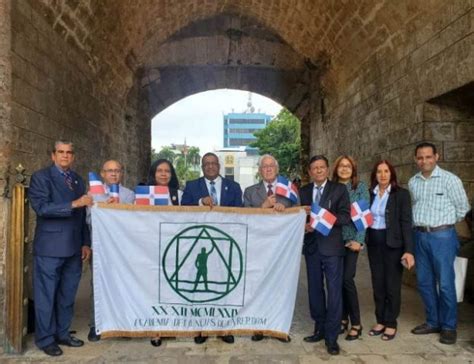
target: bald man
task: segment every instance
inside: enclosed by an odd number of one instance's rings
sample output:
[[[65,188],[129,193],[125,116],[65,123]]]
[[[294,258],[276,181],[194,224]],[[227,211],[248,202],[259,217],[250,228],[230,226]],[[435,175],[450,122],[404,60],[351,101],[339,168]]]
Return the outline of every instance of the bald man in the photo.
[[[109,194],[111,184],[119,184],[119,197],[118,201],[110,197],[107,200],[108,203],[112,203],[133,204],[135,200],[135,195],[133,191],[125,187],[121,184],[123,176],[123,166],[119,161],[113,160],[108,160],[103,165],[100,173],[107,195]],[[92,342],[99,341],[101,335],[97,335],[95,327],[94,293],[93,292],[93,278],[91,274],[91,293],[90,298],[91,302],[90,319],[89,325],[90,329],[88,336],[88,340]],[[90,225],[90,211],[88,211],[88,222]]]

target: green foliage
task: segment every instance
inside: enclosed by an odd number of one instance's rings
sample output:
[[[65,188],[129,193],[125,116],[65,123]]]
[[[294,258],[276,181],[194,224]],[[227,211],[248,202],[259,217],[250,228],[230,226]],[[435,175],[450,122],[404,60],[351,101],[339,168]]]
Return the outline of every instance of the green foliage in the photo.
[[[280,174],[285,176],[291,179],[300,175],[300,150],[301,146],[300,127],[300,121],[285,108],[266,126],[268,127],[254,133],[258,140],[250,144],[253,147],[259,147],[259,155],[270,154],[276,158],[279,164],[280,170]]]

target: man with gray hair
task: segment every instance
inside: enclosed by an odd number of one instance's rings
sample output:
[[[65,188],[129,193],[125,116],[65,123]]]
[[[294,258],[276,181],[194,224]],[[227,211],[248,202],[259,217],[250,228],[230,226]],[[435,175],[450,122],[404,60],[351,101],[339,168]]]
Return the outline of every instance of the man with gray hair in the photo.
[[[275,191],[279,169],[277,160],[273,156],[266,154],[259,159],[259,173],[262,179],[262,181],[247,188],[244,193],[244,206],[247,207],[272,208],[276,211],[283,211],[287,207],[291,207],[295,205],[290,199],[275,194]]]
[[[135,200],[135,195],[133,191],[125,187],[121,184],[123,176],[123,166],[118,160],[107,160],[103,165],[100,173],[105,189],[108,203],[114,203],[133,204]],[[94,298],[92,269],[91,272],[91,295],[90,293],[91,306],[90,315],[88,341],[95,342],[100,340],[100,335],[96,334],[95,321]],[[108,197],[110,190],[110,186],[115,184],[119,186],[119,195],[118,199],[114,197]],[[88,208],[88,224],[90,224],[90,211]]]
[[[286,207],[291,207],[297,204],[285,197],[277,195],[275,193],[279,168],[277,160],[273,156],[266,154],[259,159],[259,173],[262,179],[260,182],[245,189],[244,194],[244,207],[265,208],[271,208],[279,212],[283,211]],[[250,338],[254,341],[259,341],[263,339],[263,333],[256,333]]]
[[[63,352],[59,345],[63,345],[71,347],[79,347],[83,345],[83,341],[70,335],[70,327],[73,315],[74,302],[82,271],[82,262],[88,260],[91,254],[90,245],[90,236],[86,221],[86,206],[92,205],[92,197],[85,195],[86,187],[81,177],[70,169],[75,159],[72,142],[56,141],[51,157],[53,164],[32,174],[28,196],[37,219],[34,242],[34,259],[33,282],[35,305],[35,344],[49,356],[60,356]]]

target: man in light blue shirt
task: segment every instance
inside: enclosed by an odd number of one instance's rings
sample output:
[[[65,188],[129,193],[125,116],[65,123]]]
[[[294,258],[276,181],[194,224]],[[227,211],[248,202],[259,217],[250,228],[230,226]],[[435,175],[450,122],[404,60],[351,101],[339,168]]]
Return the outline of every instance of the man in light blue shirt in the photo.
[[[412,196],[416,243],[415,248],[416,268],[418,288],[425,306],[426,322],[414,328],[411,333],[418,335],[436,333],[440,333],[440,342],[446,344],[455,344],[457,337],[457,302],[455,288],[454,261],[459,248],[459,242],[454,226],[456,222],[463,220],[470,207],[462,182],[457,176],[437,166],[437,162],[439,158],[435,145],[431,143],[420,143],[415,150],[415,161],[420,171],[409,180],[409,189]]]

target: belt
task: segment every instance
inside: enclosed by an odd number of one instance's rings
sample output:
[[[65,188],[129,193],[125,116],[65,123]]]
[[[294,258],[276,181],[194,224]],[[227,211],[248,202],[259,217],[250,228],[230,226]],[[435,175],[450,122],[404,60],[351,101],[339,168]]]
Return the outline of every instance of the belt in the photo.
[[[417,226],[416,225],[415,230],[422,232],[433,232],[440,231],[452,228],[455,226],[453,225],[442,225],[434,227],[424,226]]]

